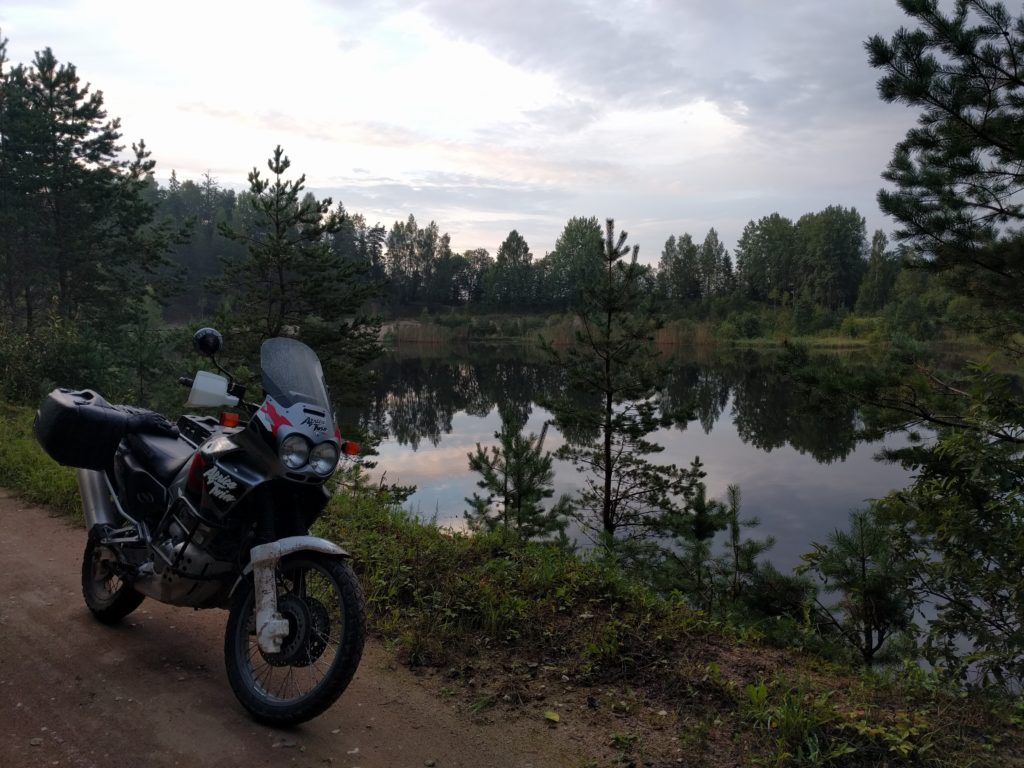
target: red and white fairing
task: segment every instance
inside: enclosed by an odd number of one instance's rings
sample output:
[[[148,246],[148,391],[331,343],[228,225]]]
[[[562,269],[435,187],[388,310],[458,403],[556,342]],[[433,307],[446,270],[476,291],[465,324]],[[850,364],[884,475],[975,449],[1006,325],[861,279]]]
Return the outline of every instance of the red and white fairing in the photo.
[[[315,445],[329,439],[337,444],[341,443],[340,431],[337,425],[332,423],[327,416],[323,414],[323,409],[302,403],[296,403],[287,409],[268,395],[257,412],[257,417],[266,429],[279,440],[295,433],[303,434]]]

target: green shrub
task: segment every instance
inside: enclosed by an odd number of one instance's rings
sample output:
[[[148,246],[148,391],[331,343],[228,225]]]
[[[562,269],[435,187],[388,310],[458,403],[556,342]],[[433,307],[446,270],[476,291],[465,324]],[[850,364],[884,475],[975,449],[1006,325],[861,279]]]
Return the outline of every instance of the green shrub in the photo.
[[[853,315],[849,315],[844,318],[839,327],[839,334],[855,339],[867,339],[876,338],[882,331],[883,324],[881,318],[877,317],[862,317]]]

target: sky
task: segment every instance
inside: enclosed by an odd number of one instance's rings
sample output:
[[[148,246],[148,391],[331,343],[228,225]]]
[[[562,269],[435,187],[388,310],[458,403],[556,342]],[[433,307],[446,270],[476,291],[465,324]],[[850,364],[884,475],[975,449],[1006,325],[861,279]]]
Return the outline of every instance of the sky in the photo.
[[[880,101],[862,43],[873,33],[889,35],[907,21],[894,0],[424,0],[291,0],[287,2],[256,0],[2,0],[0,26],[12,63],[27,63],[46,46],[103,94],[109,115],[121,118],[125,143],[144,139],[157,163],[157,177],[199,178],[208,172],[223,186],[244,189],[246,176],[280,144],[311,189],[386,227],[413,214],[422,226],[434,219],[457,251],[480,247],[494,253],[512,228],[523,234],[537,258],[552,249],[565,221],[574,216],[612,217],[639,247],[642,261],[657,262],[667,236],[690,232],[699,242],[713,226],[731,250],[747,222],[776,212],[792,218],[835,204],[858,208],[869,229],[892,229],[874,200],[893,147],[915,120],[912,111]]]

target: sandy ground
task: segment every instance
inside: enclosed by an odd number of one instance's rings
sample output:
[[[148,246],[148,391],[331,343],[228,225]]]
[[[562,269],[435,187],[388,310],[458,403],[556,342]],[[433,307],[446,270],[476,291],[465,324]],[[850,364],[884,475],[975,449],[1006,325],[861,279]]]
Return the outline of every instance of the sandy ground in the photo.
[[[456,767],[533,768],[581,765],[579,747],[542,723],[524,719],[480,724],[437,695],[411,673],[392,664],[379,644],[369,640],[356,678],[338,702],[322,716],[293,730],[277,731],[252,722],[233,697],[224,672],[222,648],[226,612],[174,608],[148,600],[118,628],[96,623],[82,601],[79,578],[85,531],[43,509],[28,506],[0,488],[0,768],[31,766],[221,766],[336,766],[346,768]]]

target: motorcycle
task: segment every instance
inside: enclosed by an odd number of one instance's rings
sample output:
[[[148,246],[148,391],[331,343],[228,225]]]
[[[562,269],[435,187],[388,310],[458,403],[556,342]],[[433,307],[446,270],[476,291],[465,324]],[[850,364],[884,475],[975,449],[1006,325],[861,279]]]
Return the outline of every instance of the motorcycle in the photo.
[[[42,447],[59,463],[76,467],[88,533],[82,565],[82,590],[86,605],[100,622],[114,624],[133,612],[147,597],[176,606],[228,609],[224,654],[229,684],[242,706],[259,722],[286,727],[317,717],[335,702],[352,679],[361,657],[365,634],[365,600],[346,551],[330,541],[309,535],[310,526],[323,512],[330,496],[325,486],[343,454],[356,454],[358,446],[342,439],[336,427],[320,362],[311,348],[292,338],[271,338],[262,344],[260,370],[264,398],[260,404],[245,402],[245,391],[216,360],[223,339],[215,329],[202,329],[194,336],[195,349],[209,358],[220,374],[203,371],[178,381],[190,388],[187,407],[236,407],[248,414],[244,424],[233,411],[220,417],[183,415],[175,426],[155,412],[110,404],[94,391],[57,389],[43,401],[35,419],[35,434]]]

